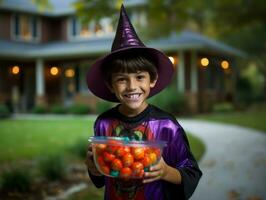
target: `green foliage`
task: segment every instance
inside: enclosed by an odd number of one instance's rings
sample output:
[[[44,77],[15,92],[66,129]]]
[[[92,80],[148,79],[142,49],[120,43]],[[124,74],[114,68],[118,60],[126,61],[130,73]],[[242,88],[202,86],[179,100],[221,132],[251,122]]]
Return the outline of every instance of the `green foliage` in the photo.
[[[63,157],[64,156],[57,154],[59,155],[52,155],[41,158],[39,164],[39,169],[42,175],[48,180],[59,180],[63,178],[65,174],[66,170],[66,163]]]
[[[51,113],[58,114],[62,114],[66,113],[66,109],[63,105],[57,104],[55,105],[53,105],[50,110]]]
[[[165,89],[160,93],[150,98],[149,102],[154,105],[157,106],[162,109],[173,114],[181,113],[185,111],[186,107],[186,100],[184,95],[177,92],[175,88],[173,87],[169,87]]]
[[[91,110],[91,109],[88,105],[80,104],[74,104],[68,108],[68,113],[73,114],[82,115],[84,114],[88,114]]]
[[[96,111],[98,114],[102,113],[107,110],[113,107],[113,103],[111,103],[107,101],[101,100],[100,99],[97,103],[96,107]]]
[[[10,112],[8,108],[5,104],[0,104],[0,118],[4,118],[9,116],[10,114]]]
[[[11,170],[4,172],[1,176],[1,187],[3,191],[10,192],[27,192],[31,189],[30,188],[32,182],[32,178],[30,175],[29,171],[25,169],[11,169]]]
[[[87,151],[88,141],[85,137],[84,139],[77,139],[75,143],[70,147],[70,151],[75,155],[82,159],[84,159],[86,156]]]
[[[47,108],[44,106],[40,105],[37,105],[32,109],[32,113],[37,114],[42,114],[47,113]]]
[[[224,103],[218,103],[213,105],[213,109],[212,107],[213,112],[218,112],[222,113],[225,112],[232,112],[234,109],[234,105],[233,107],[232,103],[226,102],[222,102]]]
[[[251,104],[253,100],[253,95],[252,86],[250,82],[247,78],[243,77],[240,77],[237,81],[236,87],[237,91],[237,92],[236,96],[238,105],[236,105],[242,107]]]

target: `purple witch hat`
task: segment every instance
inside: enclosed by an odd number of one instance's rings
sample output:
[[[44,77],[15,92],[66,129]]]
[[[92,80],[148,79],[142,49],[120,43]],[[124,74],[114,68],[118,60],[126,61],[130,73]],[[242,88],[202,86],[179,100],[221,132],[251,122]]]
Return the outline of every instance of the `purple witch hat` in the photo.
[[[156,83],[155,87],[151,88],[149,97],[150,97],[158,93],[166,87],[170,83],[174,70],[173,65],[169,58],[165,54],[158,50],[153,48],[146,47],[137,35],[126,13],[124,6],[122,4],[121,8],[119,22],[117,28],[115,37],[112,45],[111,52],[103,57],[99,59],[92,65],[87,74],[87,83],[88,87],[93,94],[105,100],[113,102],[118,102],[118,99],[116,97],[108,88],[103,77],[102,66],[107,59],[109,60],[118,55],[125,53],[133,54],[133,56],[135,52],[145,55],[147,58],[151,58],[154,62],[156,66],[158,75],[158,79]]]

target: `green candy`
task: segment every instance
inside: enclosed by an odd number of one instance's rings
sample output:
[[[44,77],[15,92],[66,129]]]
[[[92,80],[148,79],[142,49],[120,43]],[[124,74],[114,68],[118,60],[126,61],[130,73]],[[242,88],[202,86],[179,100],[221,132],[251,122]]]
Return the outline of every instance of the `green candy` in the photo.
[[[112,170],[110,173],[111,176],[118,177],[119,175],[119,171]]]

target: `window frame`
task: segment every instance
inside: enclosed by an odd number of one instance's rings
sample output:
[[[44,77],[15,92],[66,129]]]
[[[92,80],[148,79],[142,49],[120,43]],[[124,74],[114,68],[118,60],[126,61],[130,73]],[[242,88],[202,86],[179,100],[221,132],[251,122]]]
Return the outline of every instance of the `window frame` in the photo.
[[[11,39],[15,41],[27,42],[32,43],[39,43],[41,38],[41,25],[40,18],[37,16],[28,14],[18,13],[13,13],[11,17]],[[21,34],[21,18],[24,17],[25,17],[30,21],[28,27],[30,31],[31,37],[30,39],[25,39]],[[34,36],[34,19],[36,24],[35,31],[36,36]],[[17,19],[18,17],[18,23],[17,21],[16,17]],[[18,29],[18,33],[17,31]]]

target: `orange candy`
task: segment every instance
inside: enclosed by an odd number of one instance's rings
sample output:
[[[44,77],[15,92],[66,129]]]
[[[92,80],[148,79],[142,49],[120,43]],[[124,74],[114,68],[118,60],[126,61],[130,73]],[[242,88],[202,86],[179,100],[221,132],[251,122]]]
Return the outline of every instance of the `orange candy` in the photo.
[[[140,174],[144,167],[142,163],[140,162],[134,162],[131,167],[133,175],[137,175]]]
[[[96,148],[96,154],[99,155],[103,153],[103,150],[104,152],[106,148],[106,144],[97,144],[95,150]]]
[[[132,174],[132,170],[128,167],[124,167],[126,168],[122,168],[120,172],[120,177],[125,178],[129,178]]]
[[[103,158],[105,162],[110,162],[114,160],[115,159],[115,155],[112,154],[107,152],[104,152],[103,154]]]
[[[141,161],[144,167],[144,168],[149,166],[150,164],[151,166],[151,161],[149,156],[147,155],[145,155],[145,156]]]
[[[125,154],[122,158],[123,166],[127,167],[131,166],[134,161],[134,160],[133,156],[129,153]]]
[[[127,152],[126,152],[124,147],[118,147],[115,153],[115,154],[117,157],[121,157],[125,155]]]
[[[109,175],[110,173],[110,168],[109,167],[105,165],[106,166],[101,166],[100,168],[104,174],[105,174]]]
[[[99,156],[97,159],[99,167],[100,166],[104,166],[105,164],[104,160],[102,156]]]
[[[123,166],[121,160],[116,158],[116,159],[113,160],[111,164],[112,171],[113,170],[118,171],[122,169]]]
[[[154,164],[157,160],[157,155],[155,153],[151,153],[150,152],[149,157],[151,161],[151,164]]]
[[[142,147],[133,147],[132,150],[132,154],[134,157],[134,158],[138,160],[144,158],[144,148]]]

